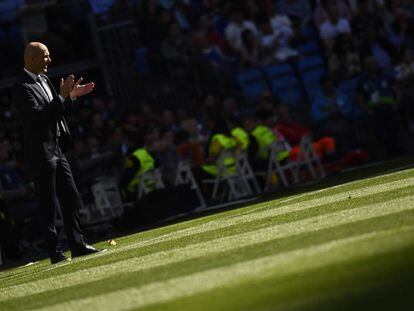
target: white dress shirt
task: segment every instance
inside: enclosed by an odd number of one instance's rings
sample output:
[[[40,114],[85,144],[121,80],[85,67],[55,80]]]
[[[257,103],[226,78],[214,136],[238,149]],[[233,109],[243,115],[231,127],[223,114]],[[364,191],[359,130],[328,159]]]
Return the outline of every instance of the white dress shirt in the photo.
[[[53,95],[51,90],[44,78],[31,72],[25,68],[24,67],[24,71],[39,85],[46,96],[48,99],[49,104],[53,99]],[[65,125],[62,120],[57,121],[59,122],[63,129],[67,132],[67,129]],[[58,138],[60,135],[60,130],[58,124],[57,125],[56,130]],[[63,104],[64,100],[65,101],[64,97],[59,94],[59,98]]]
[[[46,97],[49,101],[50,103],[53,99],[53,95],[51,90],[49,86],[40,75],[37,75],[24,68],[24,71],[40,86],[45,93]],[[65,101],[64,97],[59,94],[59,97],[62,103]],[[39,84],[38,80],[38,78],[41,82]]]

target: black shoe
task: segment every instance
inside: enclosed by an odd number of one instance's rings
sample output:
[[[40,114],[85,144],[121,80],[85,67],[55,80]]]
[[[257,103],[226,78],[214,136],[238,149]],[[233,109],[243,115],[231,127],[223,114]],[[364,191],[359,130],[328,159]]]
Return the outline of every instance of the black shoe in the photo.
[[[107,250],[105,249],[97,249],[94,247],[90,245],[85,244],[82,248],[74,250],[71,251],[72,257],[73,258],[97,253],[104,252]]]
[[[71,261],[71,259],[67,257],[61,252],[58,252],[52,256],[50,256],[51,264],[55,264],[61,262],[66,262]]]

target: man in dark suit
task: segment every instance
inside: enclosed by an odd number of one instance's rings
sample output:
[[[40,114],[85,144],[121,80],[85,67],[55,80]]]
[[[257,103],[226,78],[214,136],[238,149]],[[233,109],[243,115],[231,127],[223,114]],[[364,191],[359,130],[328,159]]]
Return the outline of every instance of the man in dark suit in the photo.
[[[79,210],[81,206],[81,199],[73,178],[69,164],[59,145],[67,138],[70,134],[64,115],[66,108],[75,105],[77,98],[90,93],[94,88],[94,82],[81,85],[82,77],[75,83],[73,75],[69,75],[65,80],[61,79],[59,94],[54,88],[49,79],[45,74],[51,61],[48,49],[44,44],[37,42],[31,42],[26,48],[24,54],[25,69],[21,76],[17,81],[13,89],[14,101],[22,121],[24,136],[24,149],[25,157],[28,162],[33,173],[48,251],[52,263],[70,260],[62,252],[59,245],[57,233],[54,222],[58,199],[61,207],[65,230],[72,256],[76,257],[101,251],[85,243],[79,223]]]

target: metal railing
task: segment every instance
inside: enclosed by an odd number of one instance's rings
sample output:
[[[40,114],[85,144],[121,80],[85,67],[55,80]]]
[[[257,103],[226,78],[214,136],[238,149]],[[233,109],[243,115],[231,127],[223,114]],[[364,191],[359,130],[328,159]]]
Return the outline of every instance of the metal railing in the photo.
[[[113,21],[105,15],[90,15],[90,22],[93,40],[98,59],[105,79],[108,92],[118,103],[121,109],[125,111],[137,110],[142,103],[148,103],[158,110],[176,108],[183,108],[190,112],[196,112],[198,108],[198,101],[204,95],[210,93],[221,96],[232,96],[240,97],[239,93],[232,94],[228,89],[233,80],[224,78],[231,76],[220,69],[214,68],[201,61],[192,59],[188,60],[167,60],[158,55],[145,54],[148,70],[143,72],[139,70],[136,57],[137,49],[142,48],[139,29],[133,18],[120,21]]]

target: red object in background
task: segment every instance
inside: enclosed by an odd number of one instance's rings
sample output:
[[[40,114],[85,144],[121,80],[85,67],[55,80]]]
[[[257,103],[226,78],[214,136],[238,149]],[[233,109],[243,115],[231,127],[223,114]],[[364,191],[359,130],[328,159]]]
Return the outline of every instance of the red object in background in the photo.
[[[194,166],[200,166],[202,165],[204,161],[202,151],[202,149],[199,143],[190,142],[188,143],[183,143],[177,146],[177,154],[180,159],[191,160],[193,165]]]
[[[280,121],[276,124],[276,128],[292,146],[299,145],[302,137],[307,134],[310,133],[310,130],[304,126],[298,123],[287,123]]]
[[[335,153],[335,139],[331,137],[324,137],[313,143],[313,146],[318,157],[321,161],[323,159],[324,155],[331,154]],[[297,144],[297,146],[293,146],[289,154],[290,160],[294,161],[298,161],[298,156],[300,152],[300,148]]]

